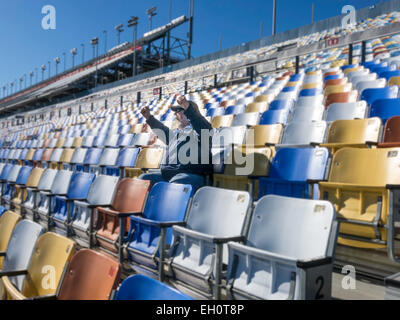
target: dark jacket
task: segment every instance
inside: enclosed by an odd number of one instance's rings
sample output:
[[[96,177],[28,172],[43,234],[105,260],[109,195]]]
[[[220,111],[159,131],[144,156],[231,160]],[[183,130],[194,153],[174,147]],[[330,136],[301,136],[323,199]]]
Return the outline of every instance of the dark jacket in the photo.
[[[207,175],[213,172],[211,149],[212,139],[208,137],[208,143],[204,140],[203,147],[207,147],[208,159],[208,164],[202,164],[201,159],[201,154],[204,150],[201,152],[202,139],[201,134],[201,130],[207,130],[211,135],[212,126],[200,113],[196,107],[194,107],[195,103],[190,101],[189,106],[184,112],[185,116],[188,118],[194,131],[196,132],[198,141],[198,155],[196,164],[189,163],[187,164],[181,164],[178,159],[177,164],[170,164],[170,154],[167,154],[165,164],[161,164],[161,172],[164,179],[169,180],[178,173],[188,173],[200,175]],[[165,144],[169,146],[167,150],[170,153],[170,148],[173,144],[172,140],[176,139],[176,133],[175,133],[152,116],[147,121],[147,122],[151,128],[161,130],[164,132],[166,139]],[[177,144],[176,149],[179,155],[179,151],[190,139],[189,135],[187,138]],[[185,153],[189,156],[190,152],[189,150]],[[164,140],[163,137],[158,137],[162,140]]]

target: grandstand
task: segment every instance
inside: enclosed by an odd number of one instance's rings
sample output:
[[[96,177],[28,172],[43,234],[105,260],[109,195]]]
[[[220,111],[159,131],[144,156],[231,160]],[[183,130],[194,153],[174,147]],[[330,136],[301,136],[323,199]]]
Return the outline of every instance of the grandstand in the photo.
[[[241,46],[146,72],[133,77],[78,92],[66,88],[78,88],[82,78],[97,68],[93,64],[0,101],[0,185],[1,197],[0,226],[0,297],[12,299],[61,299],[176,300],[207,299],[227,300],[248,299],[274,300],[361,299],[399,299],[400,261],[399,243],[400,141],[400,0],[392,0],[357,12],[357,24],[343,30],[340,16]],[[196,104],[213,126],[212,153],[222,163],[214,163],[214,173],[208,177],[209,185],[193,193],[192,186],[161,182],[151,187],[149,181],[136,179],[143,173],[159,168],[163,162],[167,146],[147,131],[141,109],[147,105],[156,118],[173,130],[179,125],[170,107],[176,102],[175,93],[180,93]],[[132,44],[127,44],[97,62],[100,69],[132,53]],[[353,266],[357,274],[357,290],[342,288],[344,266]],[[55,287],[43,287],[41,269],[54,265]],[[244,175],[237,174],[243,166],[242,158],[254,160],[254,166]],[[44,104],[43,97],[61,92],[56,102]]]

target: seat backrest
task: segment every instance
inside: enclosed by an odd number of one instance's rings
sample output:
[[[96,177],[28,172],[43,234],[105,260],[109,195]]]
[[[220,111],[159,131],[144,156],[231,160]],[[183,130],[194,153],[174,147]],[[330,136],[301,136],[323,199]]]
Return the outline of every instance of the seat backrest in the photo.
[[[20,170],[17,178],[16,183],[20,185],[25,185],[25,184],[28,179],[29,175],[30,175],[33,168],[30,166],[23,166]]]
[[[255,125],[257,125],[259,121],[260,114],[257,112],[253,112],[255,113],[245,113],[237,114],[234,119],[232,123],[232,126]]]
[[[280,142],[281,136],[283,129],[283,124],[273,124],[271,125],[257,125],[248,129],[245,136],[245,145],[249,147],[265,147],[266,143],[271,144],[277,144]]]
[[[113,209],[118,212],[142,212],[144,207],[145,202],[149,191],[150,190],[151,182],[146,180],[134,179],[126,178],[121,180],[118,184],[116,188],[115,196],[112,205]]]
[[[90,188],[88,192],[87,198],[87,202],[92,205],[103,206],[111,205],[114,195],[117,183],[118,183],[119,177],[103,175],[99,175],[92,184],[90,181]],[[85,181],[86,181],[85,186],[89,183],[91,177],[87,177]]]
[[[41,177],[37,187],[38,190],[44,190],[46,191],[51,189],[52,185],[57,174],[58,170],[52,169],[48,169],[44,171]]]
[[[45,170],[46,169],[40,168],[34,168],[31,172],[27,181],[26,184],[27,187],[37,187],[41,178],[42,175]]]
[[[60,289],[58,300],[107,300],[109,299],[113,289],[117,289],[121,273],[121,266],[117,261],[99,252],[94,251],[92,250],[84,249],[77,252],[73,257],[68,267]]]
[[[383,123],[384,123],[391,117],[400,115],[400,107],[399,109],[400,102],[400,98],[395,98],[397,99],[379,99],[375,101],[372,105],[370,109],[370,117],[377,117],[381,118]]]
[[[149,193],[143,215],[148,219],[159,221],[183,221],[185,218],[187,208],[192,192],[192,186],[190,185],[177,184],[164,182],[159,182],[153,186]]]
[[[149,142],[151,138],[151,134],[149,133],[138,133],[137,135],[136,133],[132,140],[131,145],[133,146],[137,146],[139,147],[144,146],[148,146]]]
[[[74,153],[74,149],[70,148],[65,148],[67,149],[64,149],[60,159],[60,162],[66,163],[70,163],[71,160]]]
[[[374,149],[343,148],[336,152],[333,157],[329,177],[329,182],[340,183],[346,183],[359,185],[384,187],[389,184],[397,184],[400,178],[400,148]]]
[[[84,161],[86,154],[88,150],[89,149],[83,148],[79,148],[75,149],[74,153],[70,161],[70,163],[77,164],[82,164]]]
[[[99,166],[111,166],[115,165],[119,153],[119,149],[113,148],[105,148],[102,153],[98,163]]]
[[[95,175],[90,173],[82,172],[76,172],[72,174],[67,194],[67,198],[70,199],[86,199],[88,195],[89,190],[95,178]]]
[[[243,143],[246,131],[246,126],[238,126],[236,127],[232,127],[222,128],[215,133],[213,134],[212,141],[212,146],[215,147],[222,147],[229,146],[233,144],[241,144]]]
[[[331,93],[326,97],[325,106],[327,109],[331,104],[336,103],[343,103],[356,102],[357,100],[358,92],[354,90],[355,91],[347,92]]]
[[[380,119],[376,117],[367,119],[345,120],[339,120],[335,121],[330,125],[327,136],[326,143],[335,143],[358,144],[364,144],[367,142],[378,142],[379,137],[380,133],[381,124],[382,124]]]
[[[40,161],[42,157],[42,155],[44,151],[44,149],[37,149],[35,152],[32,160],[35,161]]]
[[[357,101],[359,102],[347,103],[334,103],[330,105],[327,111],[325,121],[330,122],[337,120],[341,120],[362,119],[366,117],[367,106],[365,101]]]
[[[137,168],[142,168],[155,169],[159,168],[161,162],[164,154],[164,149],[162,148],[143,148],[139,153],[135,166]]]
[[[324,106],[320,105],[318,106],[306,107],[298,108],[294,109],[294,110],[290,118],[290,122],[303,122],[320,121],[324,118],[323,117],[325,110]]]
[[[103,149],[99,148],[90,148],[87,152],[85,157],[84,164],[89,165],[93,165],[98,164]]]
[[[249,230],[247,245],[276,254],[300,260],[305,260],[319,258],[328,256],[332,256],[335,238],[332,234],[333,230],[332,225],[336,217],[333,205],[329,201],[324,201],[303,199],[283,197],[274,195],[267,195],[260,199],[255,208]]]
[[[6,257],[4,259],[2,271],[27,270],[33,250],[37,240],[44,232],[44,228],[38,224],[28,220],[21,220],[16,226],[11,236],[7,249]],[[17,289],[21,291],[25,277],[25,275],[10,278],[11,283],[15,285]]]
[[[63,195],[67,194],[69,188],[70,182],[73,173],[74,172],[65,170],[62,170],[57,172],[56,176],[54,179],[51,189],[51,193],[54,194]]]
[[[58,149],[54,149],[50,158],[50,161],[53,162],[60,162],[61,157],[64,151],[64,149],[60,148],[56,148]]]
[[[210,235],[221,237],[237,236],[243,233],[247,217],[247,214],[250,202],[250,196],[248,192],[222,189],[210,187],[203,187],[196,192],[193,199],[191,207],[188,214],[187,224],[187,228]]]
[[[142,275],[138,274],[129,277],[123,281],[116,295],[116,300],[193,300],[192,298],[165,284],[149,277]]]
[[[368,103],[367,104],[371,106],[376,100],[385,99],[392,99],[397,98],[399,88],[396,86],[389,86],[391,87],[378,88],[374,88],[366,89],[362,91],[360,100],[364,100]]]
[[[119,151],[119,154],[115,165],[119,167],[131,167],[135,166],[136,160],[140,151],[140,148],[124,148]]]
[[[289,113],[289,109],[283,109],[281,110],[269,110],[263,113],[261,116],[259,124],[261,125],[274,124],[286,124]]]
[[[287,125],[284,131],[281,143],[281,145],[309,145],[313,143],[317,143],[319,144],[323,142],[325,136],[327,125],[325,121],[319,121],[317,122],[309,122],[311,123],[303,122],[292,122]]]
[[[294,181],[320,180],[324,179],[326,167],[329,159],[329,151],[325,148],[283,148],[278,150],[271,163],[269,174],[270,178]]]
[[[3,169],[1,173],[0,178],[2,180],[6,180],[8,177],[14,165],[10,164],[6,164]]]
[[[18,222],[20,221],[21,217],[20,215],[11,211],[5,211],[0,217],[0,252],[5,252],[8,246],[9,241],[11,237],[13,231]],[[2,269],[3,261],[4,257],[0,257],[0,270]]]
[[[53,149],[47,148],[49,149],[45,149],[40,160],[43,161],[49,161],[53,152],[54,149]]]
[[[389,118],[385,126],[383,135],[382,142],[386,143],[395,142],[400,142],[400,116],[395,116],[390,118]]]
[[[20,171],[22,167],[23,166],[18,165],[14,165],[11,170],[7,178],[7,181],[10,182],[15,183],[18,177]]]
[[[49,232],[44,234],[37,240],[28,269],[28,276],[26,277],[22,293],[26,297],[44,296],[50,294],[55,294],[65,268],[67,263],[71,260],[75,250],[75,242],[69,239],[54,233]],[[50,277],[52,281],[48,281],[47,285],[43,285],[45,276]]]

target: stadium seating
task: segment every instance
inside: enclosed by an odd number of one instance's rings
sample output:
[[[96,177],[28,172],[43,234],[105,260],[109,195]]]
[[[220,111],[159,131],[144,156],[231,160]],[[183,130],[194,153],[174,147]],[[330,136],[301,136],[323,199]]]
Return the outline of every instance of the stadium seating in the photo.
[[[378,145],[379,148],[386,148],[399,147],[400,145],[400,131],[399,133],[400,125],[400,116],[396,116],[389,118],[386,122],[384,129],[382,140]]]

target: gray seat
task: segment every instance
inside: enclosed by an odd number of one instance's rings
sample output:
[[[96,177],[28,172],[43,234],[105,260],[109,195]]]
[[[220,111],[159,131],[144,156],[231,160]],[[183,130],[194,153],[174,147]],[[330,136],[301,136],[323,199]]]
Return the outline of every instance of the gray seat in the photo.
[[[37,239],[44,233],[44,229],[39,225],[33,222],[26,220],[22,220],[16,226],[11,236],[4,259],[2,270],[0,270],[0,274],[7,275],[7,272],[16,271],[27,270]],[[11,282],[18,290],[22,291],[23,284],[25,279],[25,275],[16,276],[10,277]]]
[[[375,73],[368,73],[366,74],[356,75],[350,79],[354,86],[355,88],[360,82],[367,81],[372,81],[377,79],[377,74]]]
[[[104,146],[107,147],[118,147],[118,144],[119,134],[110,134],[112,135],[108,135],[105,141]]]
[[[338,232],[338,226],[334,207],[330,202],[324,201],[282,197],[274,195],[269,195],[260,199],[255,207],[250,226],[247,240],[245,244],[229,242],[229,262],[227,276],[227,288],[228,296],[238,299],[260,299],[269,300],[292,299],[329,299],[331,295],[331,279],[334,255]]]
[[[34,188],[26,188],[26,193],[27,191],[26,197],[24,201],[21,205],[26,217],[30,220],[34,220],[35,218],[34,211],[38,202],[38,192],[43,191],[50,191],[53,183],[58,171],[54,169],[46,169],[43,173],[41,177],[37,188],[33,189]]]
[[[48,148],[55,148],[57,143],[57,140],[59,139],[52,138],[50,142],[49,143]]]
[[[233,127],[228,127],[222,128],[214,133],[212,139],[212,147],[215,148],[222,148],[230,146],[234,144],[235,145],[240,145],[244,143],[244,140],[247,128],[246,126],[237,126]]]
[[[99,175],[91,185],[87,197],[87,201],[74,201],[74,205],[73,212],[71,216],[72,221],[71,226],[73,233],[73,238],[80,246],[87,247],[91,247],[92,236],[92,218],[94,209],[99,206],[111,206],[119,177],[103,175]]]
[[[83,139],[82,143],[82,147],[86,148],[90,148],[92,147],[94,142],[95,136],[88,135],[90,136],[85,136]]]
[[[386,86],[386,79],[384,78],[379,78],[381,79],[366,81],[362,81],[357,83],[356,88],[360,94],[363,90],[371,88],[382,88]]]
[[[76,148],[72,157],[70,163],[66,164],[68,163],[63,164],[63,169],[73,171],[75,171],[76,165],[77,164],[83,164],[84,162],[85,157],[88,150],[89,149],[83,148]]]
[[[319,121],[315,122],[292,122],[286,126],[283,135],[281,143],[282,144],[276,145],[276,149],[287,147],[307,147],[316,145],[320,144],[324,142],[327,127],[327,123],[324,121]]]
[[[322,120],[324,115],[325,109],[323,105],[318,105],[320,106],[302,107],[298,108],[294,109],[294,110],[291,116],[290,122],[303,122],[320,121]]]
[[[188,215],[186,227],[173,226],[174,241],[171,247],[169,265],[174,279],[197,291],[201,291],[206,296],[213,296],[220,300],[220,290],[222,263],[227,261],[227,248],[224,244],[229,239],[233,241],[240,241],[246,233],[250,201],[250,196],[248,192],[228,190],[210,187],[203,187],[195,193]]]
[[[116,148],[105,148],[102,153],[100,157],[99,162],[97,165],[90,165],[89,168],[89,172],[98,175],[103,173],[105,172],[102,171],[106,169],[103,167],[110,166],[115,166],[119,153],[120,149]]]
[[[149,143],[151,137],[150,133],[139,133],[134,136],[131,143],[131,146],[136,146],[140,147],[143,146],[147,146]]]
[[[55,195],[65,195],[67,194],[70,182],[73,172],[65,170],[60,170],[62,171],[58,171],[53,181],[50,192],[46,191],[39,191],[36,201],[35,208],[34,212],[39,223],[48,230],[49,218],[49,214],[52,204],[52,200]]]
[[[54,149],[49,161],[51,163],[59,163],[61,159],[62,154],[64,150],[61,148],[56,148],[58,149]]]
[[[73,137],[69,137],[68,139],[67,137],[64,143],[63,148],[71,148],[73,144],[75,138]]]
[[[322,105],[323,103],[324,96],[321,94],[322,95],[312,96],[299,97],[297,101],[296,102],[295,108],[302,107],[309,107]]]
[[[259,122],[260,114],[257,112],[253,112],[255,113],[243,113],[236,115],[232,123],[232,127],[235,126],[254,126],[258,124]]]
[[[360,101],[352,103],[335,103],[330,105],[326,113],[325,121],[332,122],[338,120],[344,120],[363,119],[366,117],[367,111],[367,106],[366,101]]]

